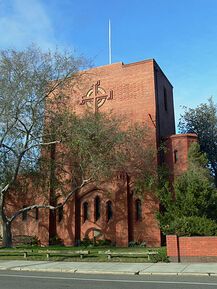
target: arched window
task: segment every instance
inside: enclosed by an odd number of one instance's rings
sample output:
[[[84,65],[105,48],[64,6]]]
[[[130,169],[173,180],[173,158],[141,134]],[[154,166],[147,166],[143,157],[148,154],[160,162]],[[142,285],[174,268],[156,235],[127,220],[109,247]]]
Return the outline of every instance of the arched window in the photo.
[[[135,207],[136,217],[136,221],[141,221],[142,219],[142,209],[141,200],[139,199],[138,198],[135,202]]]
[[[39,209],[37,208],[35,208],[35,219],[38,220],[39,218]]]
[[[22,221],[27,221],[28,214],[27,211],[28,210],[22,212]],[[27,208],[25,207],[27,206],[23,206],[23,209]]]
[[[88,202],[84,202],[83,205],[83,223],[87,220],[89,219],[89,213]]]
[[[58,222],[61,222],[63,218],[63,206],[60,205],[62,204],[57,204],[61,206],[58,208]]]
[[[176,150],[174,150],[174,162],[175,164],[178,160],[178,151]]]
[[[95,200],[94,201],[95,215],[95,221],[97,221],[100,217],[100,200],[99,196],[96,196]]]
[[[112,204],[112,202],[111,201],[107,201],[106,205],[106,209],[107,221],[111,220],[113,215]]]

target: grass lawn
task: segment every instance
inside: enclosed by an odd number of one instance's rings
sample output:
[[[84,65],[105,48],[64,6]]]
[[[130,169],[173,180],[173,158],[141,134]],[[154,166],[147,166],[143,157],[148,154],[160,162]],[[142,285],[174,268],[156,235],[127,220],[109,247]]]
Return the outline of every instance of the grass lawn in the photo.
[[[57,254],[53,256],[48,257],[50,261],[65,261],[104,262],[108,261],[107,255],[101,253],[108,251],[119,253],[131,252],[132,255],[128,256],[115,256],[108,262],[150,262],[167,261],[166,254],[166,247],[158,248],[150,248],[134,247],[122,248],[107,246],[86,246],[75,247],[55,246],[44,247],[32,246],[27,246],[20,246],[12,249],[0,248],[0,259],[14,260],[22,260],[24,259],[23,255],[19,255],[19,251],[25,251],[32,250],[31,255],[24,260],[47,260],[46,254],[43,254],[43,250],[45,253],[47,250],[52,251],[87,251],[91,252],[81,260],[79,256],[73,256],[65,254]],[[159,255],[155,256],[150,256],[150,260],[148,260],[147,256],[134,256],[133,257],[133,253],[144,253],[148,251],[157,251]],[[13,250],[13,253],[9,252],[9,251]]]

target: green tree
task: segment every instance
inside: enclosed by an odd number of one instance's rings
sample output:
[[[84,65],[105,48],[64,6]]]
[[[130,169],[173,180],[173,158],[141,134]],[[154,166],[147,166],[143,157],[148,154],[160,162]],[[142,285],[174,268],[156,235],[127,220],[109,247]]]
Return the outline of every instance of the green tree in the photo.
[[[57,52],[50,52],[44,53],[34,46],[22,51],[9,50],[0,52],[0,220],[3,226],[3,244],[8,247],[12,246],[12,239],[11,226],[14,220],[23,213],[38,208],[47,208],[53,210],[65,205],[71,196],[82,190],[93,190],[98,185],[110,180],[119,172],[124,173],[130,180],[132,185],[147,182],[154,171],[155,163],[155,154],[147,128],[137,125],[129,127],[118,118],[111,115],[88,113],[82,116],[77,116],[69,110],[67,104],[68,98],[64,93],[67,87],[78,81],[79,75],[78,70],[84,60],[75,58],[70,54],[64,54]],[[13,212],[7,212],[6,202],[9,196],[16,204],[16,197],[24,188],[36,183],[43,188],[45,182],[50,182],[51,189],[54,193],[54,200],[41,203],[33,203],[24,208],[17,209]],[[55,198],[57,190],[61,203]],[[36,180],[33,176],[37,171]]]
[[[217,207],[217,191],[207,168],[207,161],[205,155],[199,151],[199,145],[195,143],[190,146],[188,161],[189,161],[188,170],[176,179],[172,191],[167,182],[159,191],[159,197],[164,208],[162,212],[157,215],[162,229],[164,233],[175,233],[183,235],[187,234],[203,234],[208,233],[207,227],[212,234],[217,233],[217,228],[216,223],[217,219],[216,215]]]
[[[41,148],[59,142],[59,138],[55,139],[51,142],[46,142],[44,132],[45,104],[52,94],[56,91],[67,85],[75,77],[79,68],[83,63],[83,59],[75,58],[71,53],[49,52],[43,52],[35,46],[32,46],[23,51],[11,50],[4,50],[0,51],[0,220],[3,226],[3,244],[6,246],[12,246],[11,224],[15,218],[25,211],[36,207],[20,210],[11,215],[7,215],[5,208],[5,203],[9,193],[13,196],[13,189],[16,185],[20,174],[24,174],[36,170]],[[46,109],[46,116],[50,115]]]
[[[156,152],[151,141],[147,127],[137,124],[127,127],[125,121],[116,116],[111,113],[107,114],[103,113],[95,113],[88,111],[83,115],[77,115],[67,110],[56,115],[52,121],[52,125],[47,127],[48,131],[47,133],[50,137],[49,142],[53,142],[57,134],[61,139],[61,144],[56,144],[55,155],[55,159],[53,163],[53,181],[55,190],[61,191],[61,196],[65,197],[61,203],[64,205],[73,194],[78,193],[86,187],[89,192],[99,187],[104,188],[109,186],[116,178],[118,174],[122,174],[128,179],[129,185],[134,187],[139,185],[148,188],[156,175],[155,162]],[[45,158],[45,164],[49,163]],[[45,156],[50,156],[48,152]]]
[[[208,160],[208,166],[211,172],[215,179],[215,184],[217,187],[217,127],[217,108],[211,97],[207,103],[201,104],[194,109],[190,108],[188,110],[185,106],[185,110],[184,113],[181,117],[179,124],[179,128],[181,133],[196,133],[198,137],[199,142],[201,151],[205,152],[207,156]]]

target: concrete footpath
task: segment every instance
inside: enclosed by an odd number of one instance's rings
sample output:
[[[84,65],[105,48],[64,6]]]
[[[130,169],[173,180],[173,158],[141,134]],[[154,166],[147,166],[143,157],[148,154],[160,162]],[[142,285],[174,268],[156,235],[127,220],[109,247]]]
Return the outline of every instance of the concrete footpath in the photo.
[[[207,276],[215,275],[217,278],[217,263],[152,263],[125,263],[103,262],[63,262],[41,261],[36,261],[0,260],[0,270],[28,271],[47,272],[60,272],[69,273],[102,274],[120,274],[143,275],[209,275]]]

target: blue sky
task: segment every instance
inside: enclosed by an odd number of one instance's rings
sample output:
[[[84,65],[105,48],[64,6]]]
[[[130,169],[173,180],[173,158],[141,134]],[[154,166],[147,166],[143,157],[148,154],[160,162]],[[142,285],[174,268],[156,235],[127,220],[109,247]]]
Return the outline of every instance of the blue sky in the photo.
[[[21,49],[34,42],[44,49],[58,47],[62,49],[72,48],[77,55],[81,54],[91,60],[95,66],[108,64],[108,21],[110,17],[112,24],[112,54],[113,62],[120,62],[129,63],[154,57],[173,85],[176,115],[177,121],[182,110],[180,106],[185,105],[189,107],[194,107],[202,102],[206,102],[211,95],[217,103],[217,0],[106,0],[85,0],[81,1],[73,0],[0,0],[0,49],[7,48],[17,48]]]

